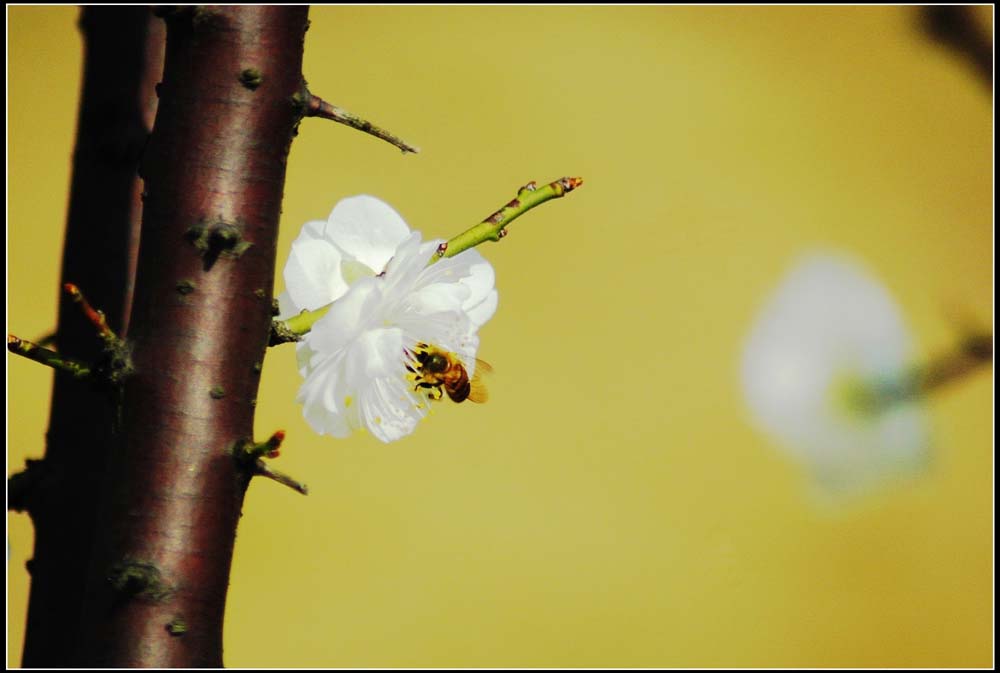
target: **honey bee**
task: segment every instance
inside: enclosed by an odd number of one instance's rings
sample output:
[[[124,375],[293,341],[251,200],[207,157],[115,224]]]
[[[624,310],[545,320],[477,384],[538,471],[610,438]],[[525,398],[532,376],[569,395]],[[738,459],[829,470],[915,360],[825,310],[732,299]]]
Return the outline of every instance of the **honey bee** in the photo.
[[[407,365],[415,385],[414,391],[422,389],[428,391],[431,399],[440,400],[445,391],[451,400],[457,403],[467,400],[478,403],[486,402],[488,398],[487,390],[481,379],[481,372],[492,372],[492,367],[484,361],[477,358],[473,376],[469,377],[467,370],[456,354],[420,342],[411,353],[412,365]]]

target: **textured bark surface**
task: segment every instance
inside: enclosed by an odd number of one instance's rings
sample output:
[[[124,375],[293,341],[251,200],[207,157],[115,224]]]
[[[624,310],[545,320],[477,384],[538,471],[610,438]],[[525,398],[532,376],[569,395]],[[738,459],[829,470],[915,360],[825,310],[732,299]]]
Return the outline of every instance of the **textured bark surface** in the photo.
[[[104,310],[113,329],[122,328],[130,299],[132,247],[137,239],[141,208],[137,172],[140,153],[151,127],[156,104],[153,88],[162,70],[163,24],[144,7],[87,7],[82,11],[80,23],[85,48],[83,80],[62,269],[62,281],[79,284],[95,306]],[[24,502],[18,503],[29,511],[35,527],[34,555],[29,567],[32,575],[22,664],[27,667],[68,667],[73,665],[89,554],[95,534],[100,485],[108,449],[113,439],[114,398],[59,372],[55,376],[45,459],[29,468]],[[95,361],[102,347],[93,325],[86,321],[78,306],[61,293],[56,341],[61,352],[84,361]]]
[[[239,6],[171,10],[167,15],[166,59],[155,128],[142,160],[145,206],[130,332],[135,372],[125,383],[121,447],[112,457],[101,520],[101,538],[91,566],[80,660],[82,664],[116,667],[216,667],[222,665],[222,623],[235,534],[249,474],[231,455],[233,444],[251,437],[260,369],[269,336],[277,232],[288,149],[302,110],[293,101],[303,87],[301,64],[307,7]]]

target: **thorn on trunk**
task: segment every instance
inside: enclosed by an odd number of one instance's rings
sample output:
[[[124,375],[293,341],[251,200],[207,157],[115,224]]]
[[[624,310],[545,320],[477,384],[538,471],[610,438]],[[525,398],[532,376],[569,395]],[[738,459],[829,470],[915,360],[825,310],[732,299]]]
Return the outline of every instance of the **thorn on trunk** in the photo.
[[[210,270],[220,256],[237,259],[253,245],[249,242],[244,241],[241,228],[238,223],[228,222],[221,218],[211,221],[202,220],[188,228],[184,236],[197,250],[204,259],[204,267],[206,271]]]

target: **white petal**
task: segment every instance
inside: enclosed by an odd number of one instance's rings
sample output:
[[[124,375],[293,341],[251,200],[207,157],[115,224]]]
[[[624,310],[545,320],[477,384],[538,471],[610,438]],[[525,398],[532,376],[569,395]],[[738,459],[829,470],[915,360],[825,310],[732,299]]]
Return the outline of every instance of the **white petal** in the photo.
[[[389,205],[367,194],[342,199],[330,213],[324,235],[350,257],[360,262],[377,273],[381,272],[395,253],[397,247],[410,233],[409,227],[399,214]]]
[[[467,273],[460,281],[470,289],[470,296],[463,308],[467,310],[484,302],[494,290],[495,284],[495,273],[491,264],[487,261],[475,250],[468,250],[453,258],[467,265]]]
[[[468,350],[469,339],[474,330],[466,315],[458,311],[425,314],[421,313],[411,313],[398,315],[395,322],[401,328],[404,335],[404,342],[410,347],[417,343],[426,343],[450,352],[464,352]]]
[[[385,380],[396,380],[400,382],[399,390],[406,392],[401,329],[391,328],[364,331],[346,347],[332,355],[321,359],[307,376],[299,394],[299,401],[304,404],[304,412],[307,422],[318,432],[342,437],[363,426],[377,435],[382,432],[372,420],[375,416],[364,417],[363,409],[377,409],[376,417],[387,419],[386,429],[394,427],[392,421],[395,416],[388,403],[397,398],[411,407],[416,403],[410,394],[388,398],[377,393],[386,388]],[[372,407],[372,400],[381,400],[376,406]]]
[[[405,377],[402,330],[396,327],[366,330],[353,341],[348,350],[346,369],[347,375],[353,387],[360,389],[365,387],[372,380],[385,377]]]
[[[497,295],[494,289],[495,273],[491,265],[475,250],[467,250],[452,258],[446,258],[427,268],[418,281],[418,293],[423,294],[426,289],[433,288],[437,291],[438,286],[451,287],[450,294],[461,301],[460,308],[468,313],[476,325],[480,326],[491,318],[497,307]],[[436,310],[449,310],[450,306],[428,302],[428,306]],[[464,289],[465,293],[454,289],[456,285]]]
[[[428,263],[436,248],[435,242],[421,243],[421,233],[416,231],[401,242],[394,255],[387,265],[383,279],[386,296],[389,303],[393,304],[403,297],[413,292],[414,285],[427,268]]]
[[[349,384],[358,386],[358,415],[356,421],[359,427],[364,427],[374,436],[384,442],[392,441],[412,432],[426,411],[422,407],[422,400],[410,390],[410,384],[406,377],[401,329],[396,328],[366,330],[351,346],[346,356],[345,377]]]
[[[332,357],[325,360],[307,377],[300,389],[297,401],[303,404],[304,417],[311,427],[319,434],[328,434],[338,437],[345,437],[349,435],[356,424],[357,407],[353,405],[342,365],[342,357]]]
[[[305,378],[313,368],[312,360],[316,353],[309,345],[307,337],[296,344],[296,354],[297,364],[300,374]]]
[[[292,245],[289,258],[285,266],[283,275],[288,296],[297,313],[303,309],[314,310],[326,305],[343,295],[347,289],[347,285],[342,278],[340,268],[342,256],[335,246],[328,241],[312,236],[311,223],[307,223],[299,237]],[[289,310],[282,306],[283,311]]]
[[[470,288],[470,298],[462,305],[476,326],[481,326],[490,319],[496,310],[498,301],[497,293],[495,289],[495,273],[492,267],[475,249],[457,256],[461,257],[468,253],[476,253],[470,257],[469,275],[461,281]]]
[[[277,317],[280,320],[285,320],[298,314],[302,309],[296,305],[287,291],[282,291],[277,298],[280,311]]]
[[[361,401],[360,415],[365,426],[373,436],[385,443],[397,440],[413,432],[418,422],[426,413],[426,404],[409,390],[404,379],[400,378],[377,378],[366,391]]]
[[[366,326],[377,319],[377,311],[382,298],[382,294],[376,278],[367,278],[359,281],[350,287],[347,293],[333,304],[328,312],[313,325],[312,329],[306,336],[306,340],[312,349],[323,354],[333,354],[350,344]]]
[[[460,283],[453,282],[451,283],[437,283],[412,291],[404,297],[400,304],[400,311],[411,311],[423,314],[435,313],[445,311],[461,311],[463,306],[469,295],[469,289]]]
[[[466,307],[467,314],[474,325],[478,328],[487,322],[494,314],[498,305],[498,294],[496,290],[492,290],[481,302],[473,306]]]

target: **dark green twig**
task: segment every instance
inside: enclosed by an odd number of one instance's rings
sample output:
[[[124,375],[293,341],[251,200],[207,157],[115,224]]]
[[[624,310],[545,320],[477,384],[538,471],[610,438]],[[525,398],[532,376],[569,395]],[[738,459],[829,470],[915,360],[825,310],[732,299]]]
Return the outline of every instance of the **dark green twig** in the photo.
[[[78,379],[90,378],[92,372],[90,367],[83,363],[64,357],[49,349],[8,334],[8,350],[13,353],[27,358],[54,369],[68,373]]]

